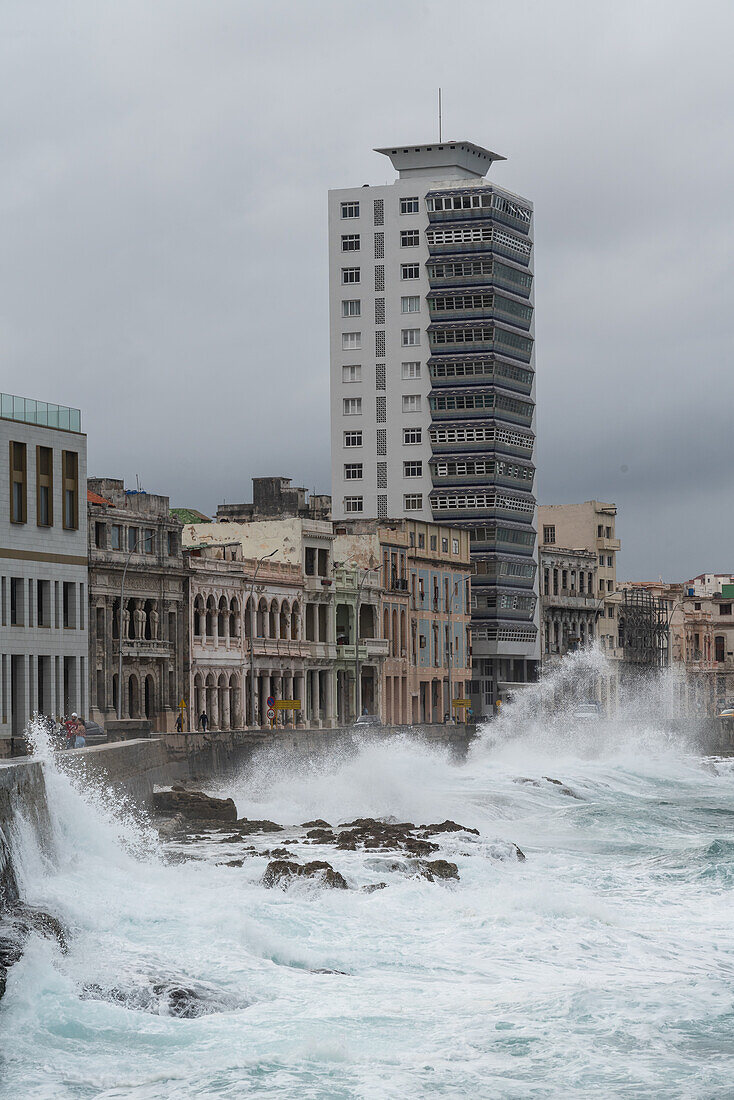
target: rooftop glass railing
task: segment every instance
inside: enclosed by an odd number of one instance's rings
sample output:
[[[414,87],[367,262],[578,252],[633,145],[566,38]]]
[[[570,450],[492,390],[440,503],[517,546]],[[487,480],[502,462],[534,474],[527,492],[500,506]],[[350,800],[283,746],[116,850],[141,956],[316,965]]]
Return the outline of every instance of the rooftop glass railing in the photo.
[[[0,393],[0,417],[26,423],[53,428],[57,428],[81,432],[81,415],[79,409],[59,405],[4,393]]]

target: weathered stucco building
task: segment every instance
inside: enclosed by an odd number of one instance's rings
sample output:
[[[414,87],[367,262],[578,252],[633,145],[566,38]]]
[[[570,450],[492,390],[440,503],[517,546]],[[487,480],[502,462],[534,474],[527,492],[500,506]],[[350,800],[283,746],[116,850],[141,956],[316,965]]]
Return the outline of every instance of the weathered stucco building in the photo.
[[[120,646],[122,651],[121,718],[149,719],[156,731],[173,731],[180,701],[185,692],[188,639],[180,521],[170,513],[168,497],[125,488],[122,480],[105,478],[88,479],[89,626],[90,717],[102,725],[116,716],[118,706]]]
[[[596,596],[597,553],[581,549],[574,550],[553,545],[542,544],[540,548],[542,653],[544,666],[570,651],[588,644],[595,638],[597,620],[605,602]]]

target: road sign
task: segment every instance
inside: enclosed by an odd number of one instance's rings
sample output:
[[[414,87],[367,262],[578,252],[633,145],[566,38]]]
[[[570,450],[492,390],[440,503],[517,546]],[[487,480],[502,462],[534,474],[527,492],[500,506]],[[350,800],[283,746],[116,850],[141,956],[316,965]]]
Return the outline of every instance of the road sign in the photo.
[[[271,695],[266,699],[266,703],[267,707],[272,708],[274,705],[274,699]]]
[[[275,710],[292,710],[297,711],[302,709],[301,700],[279,700],[275,702]]]
[[[184,699],[182,698],[179,704],[179,708],[182,709],[186,709],[187,705]]]
[[[468,698],[458,698],[453,700],[452,705],[454,708],[463,707],[467,707],[471,706],[471,700]]]
[[[269,707],[267,711],[267,718],[272,721],[274,719],[275,715],[275,711],[271,708]]]

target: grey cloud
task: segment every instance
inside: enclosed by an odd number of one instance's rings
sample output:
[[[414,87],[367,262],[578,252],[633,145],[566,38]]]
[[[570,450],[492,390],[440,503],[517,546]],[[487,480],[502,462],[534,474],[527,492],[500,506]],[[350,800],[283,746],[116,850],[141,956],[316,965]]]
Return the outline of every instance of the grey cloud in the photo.
[[[120,474],[204,510],[248,495],[250,476],[276,471],[323,490],[329,485],[326,188],[389,179],[389,166],[370,150],[394,140],[423,140],[436,132],[436,85],[444,88],[444,133],[484,143],[510,158],[492,171],[498,182],[533,199],[537,213],[538,492],[544,502],[610,496],[617,501],[626,575],[680,577],[712,568],[729,570],[734,521],[726,504],[733,455],[729,424],[732,274],[732,84],[730,58],[734,10],[726,3],[623,2],[610,6],[578,0],[515,3],[321,2],[311,4],[180,0],[30,4],[7,0],[0,22],[0,215],[3,233],[0,269],[0,347],[3,388],[82,407],[93,473]]]

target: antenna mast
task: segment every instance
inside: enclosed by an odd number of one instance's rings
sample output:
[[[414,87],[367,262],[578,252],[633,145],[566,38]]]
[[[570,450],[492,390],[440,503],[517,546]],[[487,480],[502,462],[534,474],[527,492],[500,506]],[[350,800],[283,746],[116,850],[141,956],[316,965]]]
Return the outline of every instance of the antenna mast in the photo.
[[[438,93],[438,115],[439,137],[439,144],[442,140],[442,91],[439,86]]]

